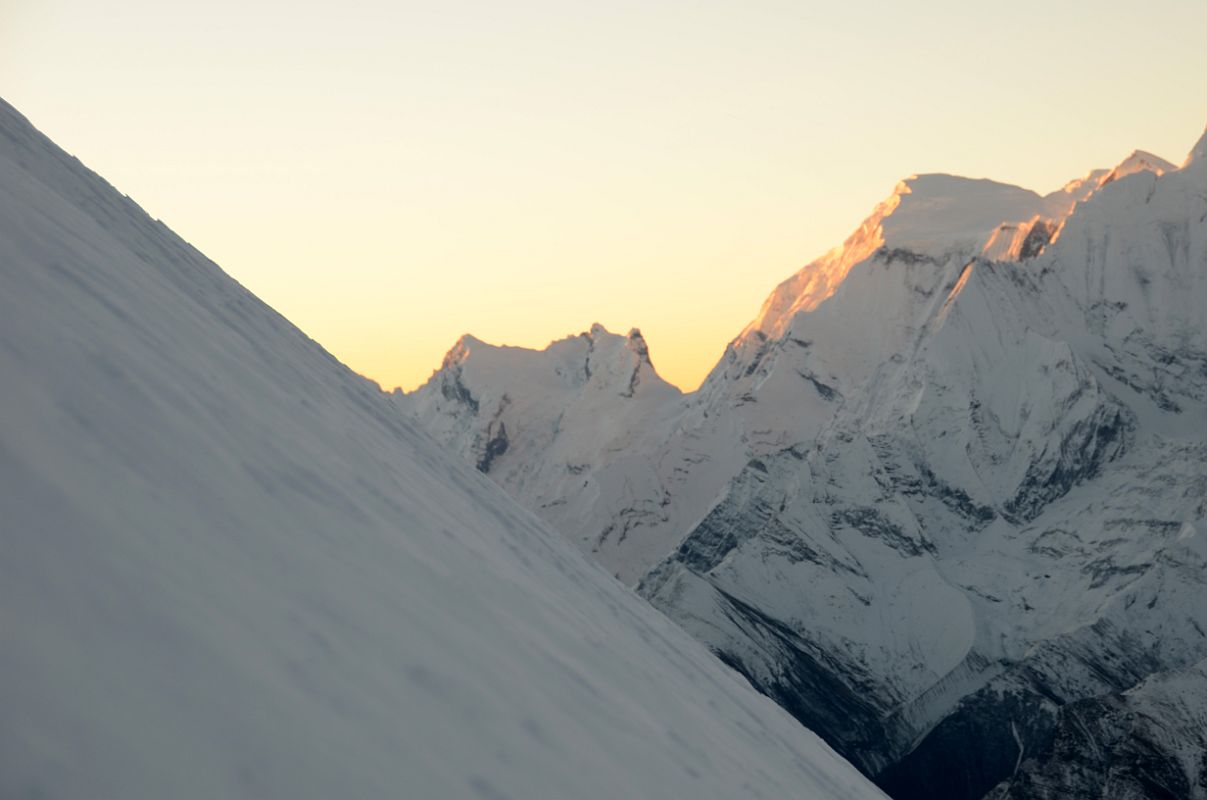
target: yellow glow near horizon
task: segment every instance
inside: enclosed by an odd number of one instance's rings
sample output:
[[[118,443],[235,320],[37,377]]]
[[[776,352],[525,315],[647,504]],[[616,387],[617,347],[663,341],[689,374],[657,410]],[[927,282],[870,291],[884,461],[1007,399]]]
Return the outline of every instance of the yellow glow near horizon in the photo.
[[[779,0],[586,3],[575,0],[449,0],[445,2],[160,0],[0,0],[0,92],[42,130],[181,234],[349,365],[388,387],[412,388],[426,378],[459,335],[468,331],[487,341],[538,347],[598,321],[617,333],[641,327],[660,373],[683,388],[693,388],[778,282],[843,239],[903,175],[934,171],[1000,179],[1045,192],[1142,147],[1179,164],[1207,121],[1207,4],[1199,0],[1153,0],[1138,19],[1134,2],[1020,0],[1003,13],[952,0],[847,5]]]

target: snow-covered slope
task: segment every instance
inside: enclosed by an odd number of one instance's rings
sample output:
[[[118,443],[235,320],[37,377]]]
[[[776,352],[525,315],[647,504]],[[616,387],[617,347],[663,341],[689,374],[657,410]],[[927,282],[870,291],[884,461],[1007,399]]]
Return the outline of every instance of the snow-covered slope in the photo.
[[[475,472],[405,421],[394,400],[346,368],[194,250],[44,138],[10,107],[0,102],[0,691],[0,796],[63,798],[357,797],[488,798],[876,797],[879,792],[814,736]]]
[[[1207,514],[1207,136],[1181,169],[1142,151],[1044,197],[1003,184],[941,176],[907,178],[844,244],[777,287],[755,320],[736,338],[700,390],[659,420],[655,437],[667,443],[641,458],[661,467],[656,490],[668,512],[601,558],[649,599],[900,797],[981,797],[1026,761],[1048,751],[1070,707],[1086,699],[1120,695],[1159,671],[1175,674],[1207,657],[1207,578],[1198,549]]]

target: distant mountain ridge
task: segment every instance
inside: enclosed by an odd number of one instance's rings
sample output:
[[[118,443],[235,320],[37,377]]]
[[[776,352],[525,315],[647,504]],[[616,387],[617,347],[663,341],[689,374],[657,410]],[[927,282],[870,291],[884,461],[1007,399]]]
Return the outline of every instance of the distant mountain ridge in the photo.
[[[555,427],[556,446],[503,454],[486,472],[706,644],[900,798],[1014,796],[1011,779],[1052,781],[1050,792],[1126,798],[1132,784],[1087,783],[1089,771],[1062,768],[1079,739],[1065,729],[1078,703],[1124,697],[1160,674],[1169,686],[1197,685],[1196,665],[1207,655],[1207,599],[1200,533],[1207,525],[1207,133],[1180,167],[1140,150],[1047,196],[989,181],[926,174],[904,180],[846,241],[778,286],[696,393],[651,395],[639,415],[618,392],[603,393],[583,427]],[[444,368],[405,401],[423,423],[465,455],[472,452],[442,430],[486,431],[490,423],[467,404],[430,402],[447,375]],[[1206,797],[1207,765],[1187,759],[1196,741],[1176,733],[1143,756]],[[1163,704],[1144,708],[1181,732],[1197,709]],[[1137,750],[1122,746],[1094,768],[1130,775]],[[1123,741],[1121,714],[1103,710],[1100,735]],[[565,475],[554,494],[515,475]],[[602,435],[595,420],[626,419],[623,436]],[[484,364],[460,366],[485,376]]]

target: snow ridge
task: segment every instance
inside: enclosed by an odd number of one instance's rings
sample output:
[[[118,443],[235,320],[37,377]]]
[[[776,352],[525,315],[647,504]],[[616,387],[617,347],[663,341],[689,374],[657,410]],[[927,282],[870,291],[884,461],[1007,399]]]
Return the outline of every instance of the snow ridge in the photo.
[[[0,575],[0,797],[290,797],[566,798],[796,796],[871,798],[883,796],[825,745],[486,480],[406,420],[396,400],[354,374],[193,249],[39,134],[13,109],[0,101],[0,526],[4,550]]]

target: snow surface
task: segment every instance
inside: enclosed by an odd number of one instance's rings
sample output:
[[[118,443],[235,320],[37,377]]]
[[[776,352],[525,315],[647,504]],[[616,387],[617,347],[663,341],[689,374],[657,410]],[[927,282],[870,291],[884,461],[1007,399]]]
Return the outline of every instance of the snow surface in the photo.
[[[394,400],[351,372],[164,227],[40,135],[10,107],[0,102],[0,708],[0,796],[57,798],[374,797],[485,798],[877,797],[881,794],[809,732],[474,471],[404,420]]]

